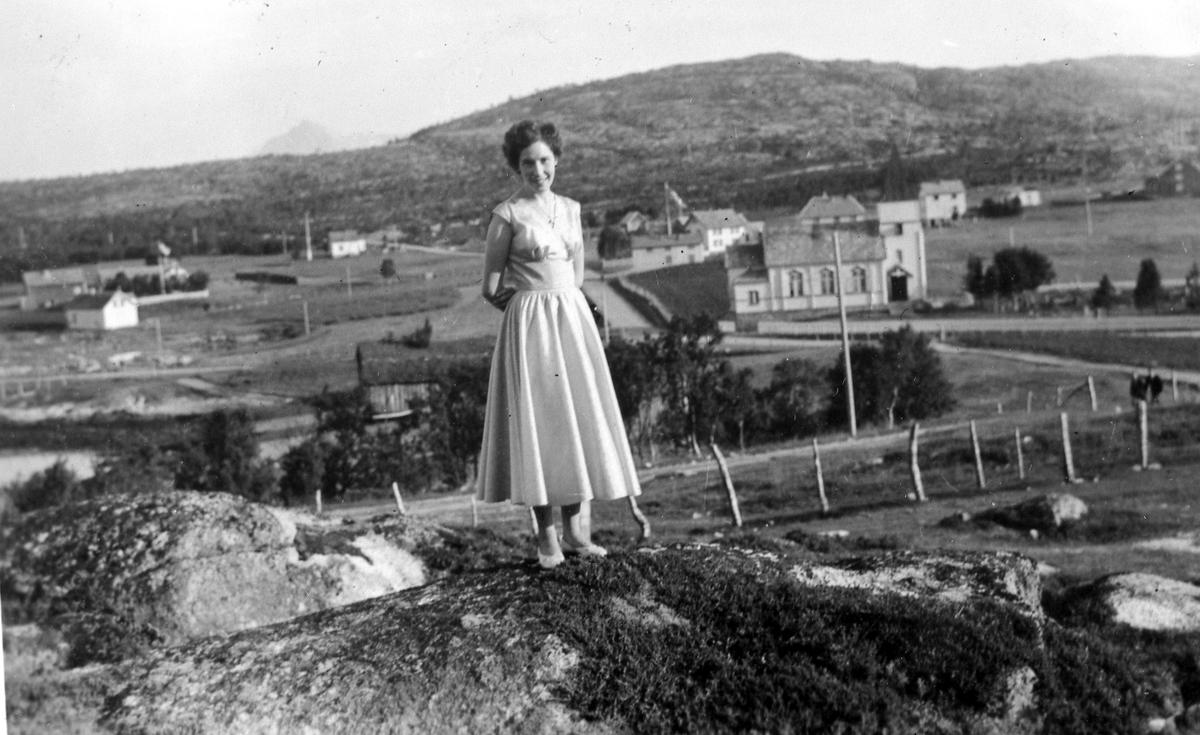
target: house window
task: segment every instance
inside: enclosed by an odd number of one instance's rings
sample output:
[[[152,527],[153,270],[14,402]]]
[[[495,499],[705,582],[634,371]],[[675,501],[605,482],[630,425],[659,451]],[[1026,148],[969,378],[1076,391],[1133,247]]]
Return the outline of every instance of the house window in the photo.
[[[794,270],[789,273],[789,297],[796,297],[804,295],[803,278],[803,274],[799,271]]]
[[[821,270],[821,293],[826,295],[835,293],[836,288],[835,283],[835,276],[833,270],[828,268],[826,268]]]
[[[896,254],[896,259],[897,263],[903,263],[903,252],[901,249],[897,249]]]
[[[904,234],[903,223],[897,223],[896,226],[896,234],[898,235],[902,235]]]
[[[665,265],[671,265],[672,263],[672,258],[671,254],[667,253],[664,260]]]
[[[758,305],[760,301],[759,292],[756,290],[752,290],[748,292],[748,299],[749,305],[753,306]]]
[[[866,293],[868,289],[867,286],[867,274],[864,268],[857,266],[851,270],[851,286],[850,291],[856,293]]]

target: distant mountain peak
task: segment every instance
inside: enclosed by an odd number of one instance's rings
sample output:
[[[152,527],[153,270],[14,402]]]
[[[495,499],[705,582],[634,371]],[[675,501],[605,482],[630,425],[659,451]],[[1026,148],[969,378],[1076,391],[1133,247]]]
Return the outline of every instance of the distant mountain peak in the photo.
[[[267,141],[260,151],[261,155],[279,154],[304,155],[334,151],[339,149],[338,137],[322,126],[309,120],[303,120],[290,130]]]
[[[259,155],[309,155],[370,147],[384,144],[389,137],[377,134],[343,135],[332,131],[310,120],[303,120],[287,132],[271,139],[260,150]]]

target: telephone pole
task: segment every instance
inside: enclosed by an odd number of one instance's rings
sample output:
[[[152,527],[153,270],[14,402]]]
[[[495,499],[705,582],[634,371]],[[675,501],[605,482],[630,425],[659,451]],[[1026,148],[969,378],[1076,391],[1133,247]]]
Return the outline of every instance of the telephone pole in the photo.
[[[835,274],[841,329],[847,393],[849,424],[851,437],[857,437],[857,427],[850,353],[847,319],[844,298],[844,293],[842,273],[842,262],[839,232],[834,229],[833,236],[836,270]]]

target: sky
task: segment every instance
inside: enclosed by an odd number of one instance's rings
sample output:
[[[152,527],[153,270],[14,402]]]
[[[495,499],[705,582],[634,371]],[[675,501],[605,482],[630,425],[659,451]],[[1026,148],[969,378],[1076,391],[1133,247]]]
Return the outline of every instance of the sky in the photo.
[[[269,139],[308,119],[338,134],[396,137],[540,90],[677,65],[783,52],[818,60],[861,59],[936,67],[979,68],[1118,54],[1175,57],[1200,54],[1200,1],[1183,0],[763,0],[269,0],[0,0],[0,181],[47,178],[254,156]]]

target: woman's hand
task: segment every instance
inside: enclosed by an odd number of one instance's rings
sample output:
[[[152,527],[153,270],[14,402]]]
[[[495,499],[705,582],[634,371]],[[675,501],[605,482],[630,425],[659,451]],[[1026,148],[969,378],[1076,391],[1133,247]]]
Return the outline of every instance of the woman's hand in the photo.
[[[502,287],[496,291],[488,300],[493,306],[502,311],[505,310],[508,303],[516,292],[514,288]]]

